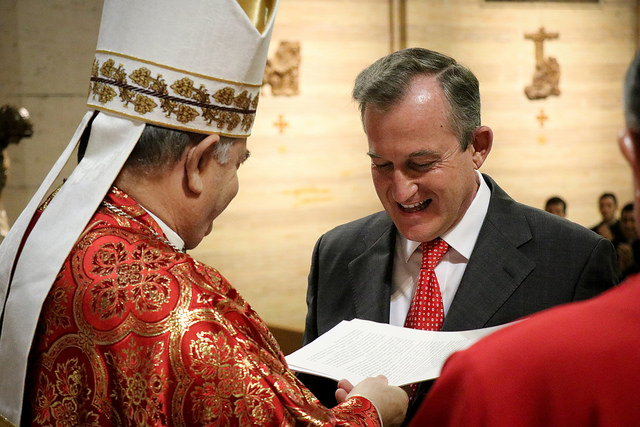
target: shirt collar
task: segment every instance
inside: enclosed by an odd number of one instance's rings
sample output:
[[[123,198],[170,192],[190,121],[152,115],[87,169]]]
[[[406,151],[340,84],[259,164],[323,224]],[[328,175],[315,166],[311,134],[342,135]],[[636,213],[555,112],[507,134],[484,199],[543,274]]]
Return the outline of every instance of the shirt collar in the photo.
[[[173,245],[178,248],[183,248],[183,253],[185,247],[183,239],[172,229],[167,225],[158,217],[148,210],[142,206],[145,210],[158,224],[164,233],[168,241]]]
[[[459,223],[447,232],[440,236],[444,240],[455,250],[468,260],[476,243],[480,230],[487,212],[490,200],[491,192],[480,172],[476,171],[480,184],[474,199],[462,218]],[[400,254],[405,262],[408,262],[410,257],[421,243],[409,240],[398,232],[400,250]]]

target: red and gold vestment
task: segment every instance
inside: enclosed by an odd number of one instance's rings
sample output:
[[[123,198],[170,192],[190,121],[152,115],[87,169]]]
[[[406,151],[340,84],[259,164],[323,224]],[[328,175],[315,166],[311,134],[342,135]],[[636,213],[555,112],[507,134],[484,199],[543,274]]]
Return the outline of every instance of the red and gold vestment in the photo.
[[[369,401],[361,397],[353,397],[332,409],[322,406],[287,367],[283,354],[267,326],[218,271],[171,247],[158,225],[144,209],[122,191],[112,188],[68,256],[44,304],[30,355],[23,418],[34,425],[135,426],[187,425],[246,426],[340,425],[359,426],[379,425],[378,413]]]

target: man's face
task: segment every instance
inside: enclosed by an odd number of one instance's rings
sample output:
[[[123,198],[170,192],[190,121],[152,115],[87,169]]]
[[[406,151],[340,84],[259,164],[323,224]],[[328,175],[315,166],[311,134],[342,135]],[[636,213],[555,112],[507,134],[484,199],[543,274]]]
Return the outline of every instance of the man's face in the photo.
[[[563,205],[560,203],[552,203],[547,206],[546,211],[558,216],[565,217],[566,215]]]
[[[613,198],[609,197],[603,197],[599,202],[599,208],[603,221],[610,222],[614,220],[617,208],[617,206]]]
[[[408,92],[404,99],[385,112],[370,105],[365,109],[364,120],[372,166],[372,176],[376,191],[383,205],[402,235],[411,240],[423,242],[432,240],[452,228],[464,215],[476,194],[479,184],[476,168],[480,166],[474,162],[474,148],[472,143],[466,151],[461,151],[458,138],[450,128],[447,116],[448,104],[438,82],[433,77],[421,76],[413,79]]]

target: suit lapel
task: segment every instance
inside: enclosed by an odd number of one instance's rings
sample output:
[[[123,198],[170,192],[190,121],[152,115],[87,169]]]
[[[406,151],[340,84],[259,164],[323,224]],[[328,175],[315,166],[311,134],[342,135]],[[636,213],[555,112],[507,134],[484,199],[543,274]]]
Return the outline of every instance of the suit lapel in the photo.
[[[519,211],[517,203],[512,199],[489,178],[484,176],[491,190],[491,199],[489,208],[470,259],[458,289],[443,324],[443,330],[463,330],[484,327],[535,267],[535,262],[521,252],[518,248],[532,238],[531,230],[526,219]]]
[[[387,323],[389,319],[390,299],[392,283],[392,275],[395,240],[395,227],[386,213],[377,217],[375,222],[363,237],[362,241],[363,247],[363,252],[349,263],[349,271],[356,310],[356,317],[363,319]]]

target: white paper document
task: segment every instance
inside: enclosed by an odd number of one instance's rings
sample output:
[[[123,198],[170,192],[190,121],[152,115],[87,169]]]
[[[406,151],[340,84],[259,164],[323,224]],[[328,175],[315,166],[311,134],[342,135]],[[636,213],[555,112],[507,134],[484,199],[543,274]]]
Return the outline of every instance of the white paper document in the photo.
[[[335,380],[347,379],[354,385],[367,377],[385,375],[391,385],[399,386],[437,378],[446,359],[454,352],[468,347],[481,338],[507,325],[475,330],[452,332],[418,330],[358,319],[349,321],[343,321],[317,339],[286,357],[287,362],[291,370],[331,378]]]

